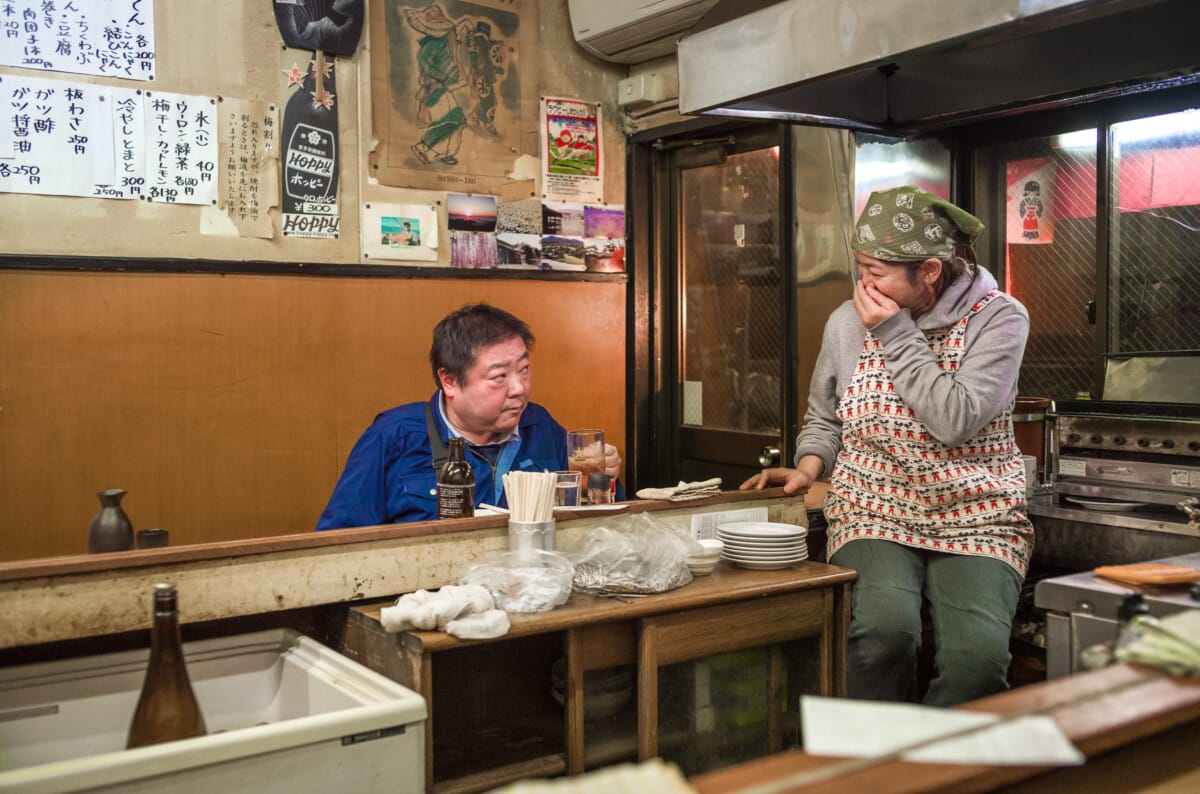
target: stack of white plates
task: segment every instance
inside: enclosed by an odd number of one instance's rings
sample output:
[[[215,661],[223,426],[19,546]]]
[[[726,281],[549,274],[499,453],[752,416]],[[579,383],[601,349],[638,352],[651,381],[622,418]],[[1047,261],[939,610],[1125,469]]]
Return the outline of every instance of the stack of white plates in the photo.
[[[797,525],[768,522],[734,522],[720,525],[717,529],[717,536],[725,544],[721,555],[741,567],[756,570],[771,570],[785,568],[808,557],[806,537],[807,529]]]

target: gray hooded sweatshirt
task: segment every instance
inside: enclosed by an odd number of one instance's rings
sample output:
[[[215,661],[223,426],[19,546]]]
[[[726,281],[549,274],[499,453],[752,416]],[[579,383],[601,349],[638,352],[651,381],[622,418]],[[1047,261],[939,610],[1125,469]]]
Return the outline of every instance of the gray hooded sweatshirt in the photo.
[[[967,323],[962,356],[957,371],[941,371],[923,332],[946,328],[961,320],[980,299],[998,286],[993,276],[978,265],[949,284],[932,309],[914,320],[908,308],[870,329],[883,348],[887,368],[898,394],[937,440],[950,447],[964,443],[995,417],[1013,406],[1017,391],[1018,374],[1028,334],[1029,320],[1025,306],[1007,294],[1002,293]],[[804,425],[797,439],[796,463],[803,455],[814,454],[823,458],[823,477],[828,477],[842,445],[842,424],[836,413],[838,403],[851,381],[866,333],[851,301],[847,301],[834,311],[825,325],[821,349],[813,373]]]

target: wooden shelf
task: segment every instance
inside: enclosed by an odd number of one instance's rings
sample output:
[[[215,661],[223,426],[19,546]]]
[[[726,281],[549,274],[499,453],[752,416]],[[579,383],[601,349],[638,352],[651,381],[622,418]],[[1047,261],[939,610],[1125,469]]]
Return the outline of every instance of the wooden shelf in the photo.
[[[426,788],[438,794],[481,792],[520,779],[576,774],[595,766],[650,757],[650,739],[687,743],[686,732],[668,726],[660,738],[657,716],[658,668],[716,653],[806,639],[823,695],[844,692],[845,641],[853,570],[804,561],[777,571],[746,571],[722,562],[715,572],[677,590],[628,601],[573,594],[567,604],[550,612],[510,615],[512,630],[504,637],[486,641],[462,641],[439,632],[386,633],[378,618],[382,603],[351,606],[342,644],[344,654],[421,693],[430,708],[426,726]],[[637,697],[617,716],[596,720],[584,719],[586,671],[636,664]],[[566,662],[564,705],[556,703],[550,692],[553,665],[561,656]],[[771,680],[779,679],[776,663]],[[775,736],[780,720],[772,721]]]

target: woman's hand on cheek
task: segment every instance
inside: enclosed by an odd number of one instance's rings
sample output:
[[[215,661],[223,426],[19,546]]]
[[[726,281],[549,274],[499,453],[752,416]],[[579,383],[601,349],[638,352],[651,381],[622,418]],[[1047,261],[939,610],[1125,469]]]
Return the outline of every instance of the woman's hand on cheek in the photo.
[[[853,302],[857,313],[864,327],[868,329],[873,328],[899,312],[900,308],[897,303],[885,295],[872,285],[868,285],[861,280],[856,283],[853,296]]]

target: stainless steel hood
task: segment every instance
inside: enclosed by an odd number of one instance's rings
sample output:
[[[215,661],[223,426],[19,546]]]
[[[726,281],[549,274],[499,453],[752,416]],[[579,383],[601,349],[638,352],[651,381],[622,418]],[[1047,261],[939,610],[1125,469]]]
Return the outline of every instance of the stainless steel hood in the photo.
[[[861,0],[722,0],[678,44],[680,112],[791,120],[903,134],[926,131],[968,121],[1129,92],[1200,82],[1200,2],[1185,0]]]

